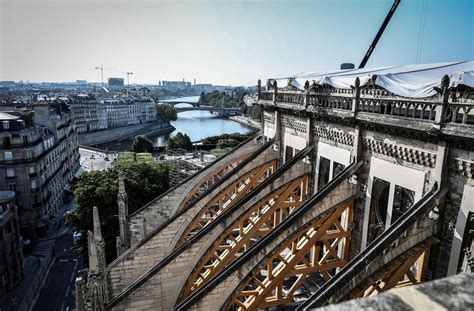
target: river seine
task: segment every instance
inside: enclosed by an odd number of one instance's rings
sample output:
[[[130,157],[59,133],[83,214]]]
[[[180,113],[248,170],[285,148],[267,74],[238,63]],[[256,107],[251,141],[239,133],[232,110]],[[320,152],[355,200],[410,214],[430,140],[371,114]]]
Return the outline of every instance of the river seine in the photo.
[[[173,136],[180,132],[187,134],[193,142],[201,140],[206,137],[218,135],[226,133],[245,133],[250,131],[250,128],[237,122],[223,118],[219,118],[215,115],[207,111],[188,111],[184,112],[178,113],[178,119],[170,123],[177,129],[168,135],[161,135],[157,137],[153,137],[153,140],[156,146],[164,146],[170,135]],[[181,106],[187,104],[178,104],[175,106]]]
[[[170,134],[148,137],[153,141],[155,146],[164,146],[171,135],[173,136],[180,132],[188,135],[193,142],[201,140],[206,137],[218,135],[226,133],[246,133],[252,130],[251,128],[232,120],[224,118],[220,118],[208,111],[187,111],[179,113],[176,121],[172,121],[171,123],[176,129]],[[113,150],[125,150],[131,148],[131,141],[123,141],[119,143],[115,142],[98,145],[99,148]],[[179,100],[188,101],[197,101],[200,96],[193,96],[174,99],[172,100],[179,103]],[[185,107],[191,104],[176,104],[176,107]]]

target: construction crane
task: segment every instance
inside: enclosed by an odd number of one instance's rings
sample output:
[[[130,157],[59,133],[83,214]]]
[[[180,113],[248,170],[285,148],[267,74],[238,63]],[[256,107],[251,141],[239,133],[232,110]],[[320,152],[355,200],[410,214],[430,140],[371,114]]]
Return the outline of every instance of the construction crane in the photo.
[[[134,74],[132,73],[134,72],[121,72],[127,75],[127,88],[129,88],[129,76]]]
[[[104,69],[114,69],[116,68],[109,67],[105,67],[102,65],[98,66],[94,67],[96,68],[94,69],[102,71],[101,72],[101,82],[103,88],[104,86],[103,73]]]
[[[401,1],[402,0],[394,0],[394,2],[391,8],[382,24],[375,37],[358,68],[360,68],[358,69],[364,68],[372,53],[375,48],[385,29],[392,17],[394,13]]]

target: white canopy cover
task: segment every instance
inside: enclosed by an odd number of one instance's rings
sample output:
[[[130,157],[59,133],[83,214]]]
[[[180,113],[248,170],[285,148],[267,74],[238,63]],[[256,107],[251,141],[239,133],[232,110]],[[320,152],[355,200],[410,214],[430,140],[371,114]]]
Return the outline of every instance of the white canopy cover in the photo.
[[[277,81],[278,86],[285,86],[289,84],[300,89],[304,89],[304,85],[306,81],[320,85],[327,84],[336,88],[347,89],[354,87],[355,79],[359,77],[361,85],[366,85],[373,75],[378,75],[375,84],[393,93],[403,97],[422,98],[432,96],[436,94],[435,87],[440,88],[442,76],[447,75],[450,77],[450,82],[451,88],[461,84],[474,88],[474,61],[462,61],[460,62],[453,62],[384,67],[357,69],[342,70],[329,72],[321,72],[303,73],[284,78],[270,79],[270,83]]]

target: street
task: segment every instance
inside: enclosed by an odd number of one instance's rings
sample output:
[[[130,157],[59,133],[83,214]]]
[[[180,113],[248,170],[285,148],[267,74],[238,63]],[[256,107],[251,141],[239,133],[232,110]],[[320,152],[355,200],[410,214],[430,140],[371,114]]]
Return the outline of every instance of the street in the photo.
[[[80,163],[83,168],[87,171],[99,170],[103,170],[109,167],[111,164],[115,155],[111,153],[108,154],[109,160],[106,160],[107,155],[105,152],[101,152],[89,149],[79,148],[80,158]]]
[[[56,261],[52,267],[47,281],[34,308],[35,311],[58,310],[56,311],[70,310],[74,309],[75,305],[74,295],[75,285],[75,280],[78,270],[82,269],[82,260],[77,254],[72,251],[73,241],[72,233],[64,233],[57,238],[55,247],[56,257]]]
[[[61,218],[61,226],[57,229],[56,234],[52,229],[50,234],[52,237],[56,236],[55,245],[55,255],[56,259],[51,269],[47,280],[41,292],[34,309],[36,311],[56,310],[60,311],[65,310],[72,310],[75,306],[74,294],[75,284],[75,280],[78,270],[82,269],[82,258],[72,250],[73,244],[73,237],[68,228],[64,226],[64,221],[63,219],[64,213],[74,207],[74,200],[65,205],[60,214]]]

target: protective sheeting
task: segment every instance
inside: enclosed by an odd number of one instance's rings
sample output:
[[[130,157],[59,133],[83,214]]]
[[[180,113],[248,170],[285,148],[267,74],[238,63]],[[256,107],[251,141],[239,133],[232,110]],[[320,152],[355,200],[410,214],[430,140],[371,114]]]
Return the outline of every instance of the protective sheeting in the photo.
[[[362,85],[365,85],[371,80],[373,75],[378,75],[375,84],[397,95],[405,97],[420,98],[429,97],[436,94],[435,87],[440,88],[442,76],[447,75],[450,77],[450,86],[455,87],[459,85],[465,85],[474,88],[474,61],[456,62],[399,66],[343,70],[336,71],[304,73],[285,78],[274,79],[270,79],[270,83],[276,81],[279,87],[290,85],[303,90],[306,81],[320,85],[330,85],[336,88],[347,89],[354,87],[355,80],[358,76]]]

